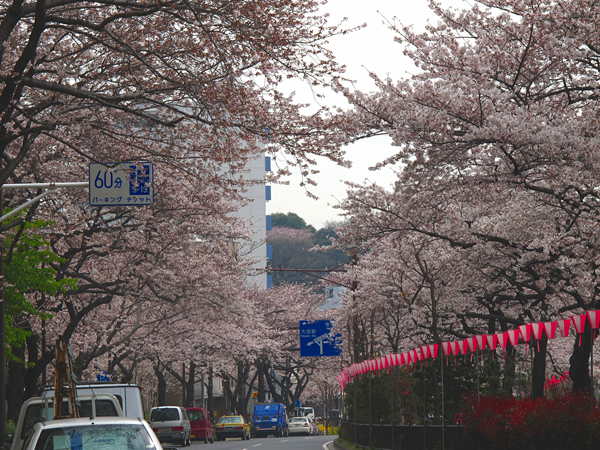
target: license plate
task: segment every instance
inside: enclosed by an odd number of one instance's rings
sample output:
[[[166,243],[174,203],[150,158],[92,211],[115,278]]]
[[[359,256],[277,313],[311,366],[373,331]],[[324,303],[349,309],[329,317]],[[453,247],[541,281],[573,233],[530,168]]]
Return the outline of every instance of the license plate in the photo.
[[[192,439],[196,437],[196,436],[192,434],[190,437]]]
[[[228,426],[224,428],[227,430],[233,430],[233,427],[232,426]]]

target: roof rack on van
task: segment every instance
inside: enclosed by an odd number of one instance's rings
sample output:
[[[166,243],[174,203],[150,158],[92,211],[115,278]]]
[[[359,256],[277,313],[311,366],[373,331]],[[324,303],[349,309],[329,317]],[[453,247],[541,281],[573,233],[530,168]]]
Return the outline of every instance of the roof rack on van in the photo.
[[[137,387],[142,388],[136,384],[132,383],[124,383],[112,381],[92,381],[84,380],[82,381],[75,381],[75,386],[85,386],[89,385],[94,386],[105,386],[109,385],[128,386]],[[41,387],[41,391],[55,389],[55,385],[48,385],[48,384]]]

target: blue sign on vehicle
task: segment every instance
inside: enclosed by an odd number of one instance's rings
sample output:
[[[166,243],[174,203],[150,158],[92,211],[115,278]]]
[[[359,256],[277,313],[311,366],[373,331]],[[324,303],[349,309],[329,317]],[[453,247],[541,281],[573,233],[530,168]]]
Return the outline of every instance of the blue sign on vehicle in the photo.
[[[317,321],[300,321],[299,327],[300,335],[300,357],[340,356],[342,349],[342,338],[341,334],[331,335],[332,324],[330,320],[319,320]]]
[[[104,371],[98,374],[97,375],[97,381],[101,382],[105,382],[110,381],[110,376],[108,372]]]

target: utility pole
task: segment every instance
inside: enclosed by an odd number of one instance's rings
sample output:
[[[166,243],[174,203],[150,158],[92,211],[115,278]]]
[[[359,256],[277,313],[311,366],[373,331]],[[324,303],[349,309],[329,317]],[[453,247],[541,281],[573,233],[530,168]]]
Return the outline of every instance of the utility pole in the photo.
[[[352,320],[353,330],[352,334],[353,358],[355,364],[361,362],[358,337],[359,333],[358,318],[355,313]],[[354,445],[358,446],[358,414],[359,392],[359,387],[360,379],[355,379],[354,386],[354,435]],[[355,297],[354,293],[358,287],[358,283],[356,279],[353,279],[351,283],[351,289],[353,293],[352,297],[353,305],[354,307]],[[351,265],[356,267],[357,261],[357,256],[356,251],[352,254]]]
[[[185,363],[182,363],[182,406],[185,407],[186,405],[186,374]]]

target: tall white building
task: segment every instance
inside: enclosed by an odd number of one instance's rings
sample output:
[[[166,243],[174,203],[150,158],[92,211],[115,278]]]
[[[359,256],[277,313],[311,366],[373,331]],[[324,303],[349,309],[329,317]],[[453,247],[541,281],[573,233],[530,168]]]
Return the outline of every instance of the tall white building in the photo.
[[[271,287],[271,275],[266,272],[267,263],[271,256],[270,246],[266,244],[267,230],[271,230],[271,218],[266,213],[266,202],[271,199],[271,186],[266,185],[265,181],[266,173],[271,170],[271,159],[263,153],[258,157],[250,161],[247,166],[247,171],[244,175],[245,179],[251,182],[243,197],[250,201],[238,211],[238,216],[244,219],[253,233],[252,242],[239,248],[238,253],[241,257],[250,257],[256,260],[252,274],[247,281],[266,289]]]

